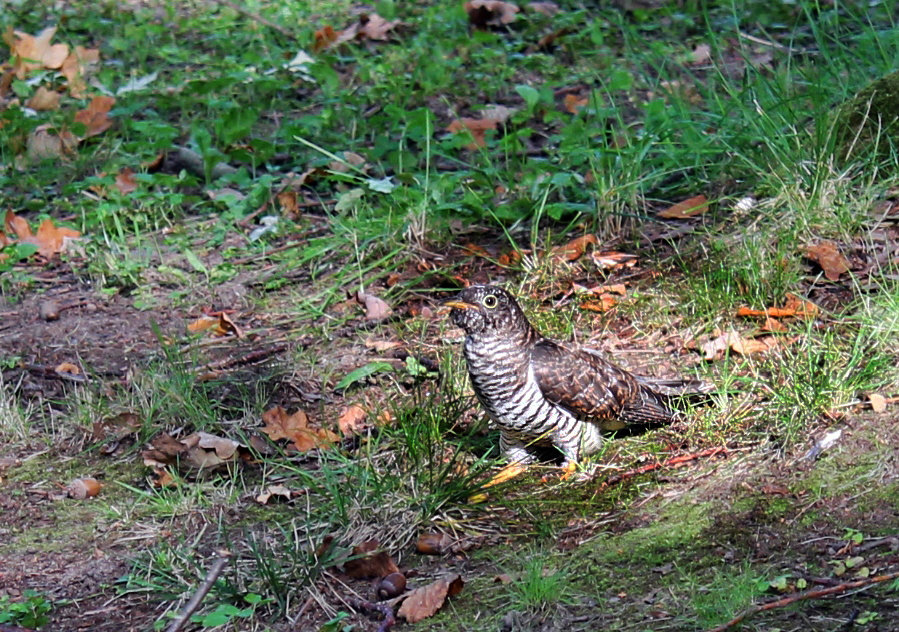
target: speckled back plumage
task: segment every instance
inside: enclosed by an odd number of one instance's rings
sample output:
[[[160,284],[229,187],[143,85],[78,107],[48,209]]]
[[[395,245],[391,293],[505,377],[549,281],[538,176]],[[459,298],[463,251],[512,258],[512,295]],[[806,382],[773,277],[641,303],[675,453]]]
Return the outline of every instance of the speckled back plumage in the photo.
[[[597,451],[602,443],[602,430],[618,429],[630,424],[660,424],[673,420],[677,413],[668,406],[671,395],[707,392],[710,388],[702,382],[685,380],[658,380],[634,375],[608,361],[596,350],[546,339],[532,327],[512,296],[500,287],[472,285],[446,304],[452,306],[452,321],[466,331],[464,353],[474,391],[490,417],[502,429],[501,446],[510,460],[524,463],[533,462],[532,445],[551,444],[562,450],[568,463],[577,462],[581,457]]]

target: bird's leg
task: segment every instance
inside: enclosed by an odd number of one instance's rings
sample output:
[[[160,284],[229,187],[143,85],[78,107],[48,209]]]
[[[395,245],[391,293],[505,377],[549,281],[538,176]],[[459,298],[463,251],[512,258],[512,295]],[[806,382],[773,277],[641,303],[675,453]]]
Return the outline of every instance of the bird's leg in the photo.
[[[577,444],[563,446],[563,452],[565,459],[562,466],[563,473],[560,480],[567,480],[576,474],[579,470],[580,442]]]

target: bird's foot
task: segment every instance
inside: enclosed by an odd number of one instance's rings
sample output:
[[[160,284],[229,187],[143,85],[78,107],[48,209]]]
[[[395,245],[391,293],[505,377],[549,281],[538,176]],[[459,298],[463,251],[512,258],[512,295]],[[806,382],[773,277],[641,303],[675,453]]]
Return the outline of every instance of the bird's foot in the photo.
[[[573,461],[569,461],[562,466],[563,473],[560,478],[560,480],[568,480],[577,474],[579,468],[577,462]]]
[[[517,462],[508,465],[504,467],[488,481],[481,486],[482,489],[486,489],[508,481],[519,476],[527,471],[527,465]],[[487,500],[488,496],[487,492],[480,492],[469,496],[468,502],[472,504],[482,503]]]

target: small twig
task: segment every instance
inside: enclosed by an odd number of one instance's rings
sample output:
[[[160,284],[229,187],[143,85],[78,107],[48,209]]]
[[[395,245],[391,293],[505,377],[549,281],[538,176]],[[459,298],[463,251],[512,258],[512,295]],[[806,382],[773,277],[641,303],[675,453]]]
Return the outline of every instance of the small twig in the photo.
[[[633,469],[612,477],[602,483],[601,488],[605,488],[618,483],[626,479],[655,470],[678,465],[694,460],[714,456],[720,454],[729,454],[728,448],[719,447],[717,448],[712,448],[696,453],[675,456],[660,462],[650,464]]]
[[[260,349],[239,357],[231,357],[217,361],[208,363],[198,368],[198,372],[217,372],[234,366],[250,364],[281,352],[287,348],[287,344],[279,344],[266,349]]]
[[[275,30],[285,36],[295,40],[296,36],[286,28],[265,18],[262,16],[236,4],[228,0],[218,0],[219,3],[229,7],[241,14],[254,20],[266,26]]]
[[[195,593],[183,608],[179,614],[168,627],[165,632],[179,632],[199,606],[203,599],[212,587],[228,562],[231,556],[231,552],[223,549],[217,552],[219,557],[213,564],[203,581],[198,587]]]
[[[790,595],[781,599],[763,604],[751,606],[729,621],[708,631],[709,632],[722,632],[737,625],[747,618],[760,612],[782,607],[801,601],[842,593],[847,590],[865,587],[886,581],[899,578],[899,571],[850,582],[842,583],[835,586],[819,589],[815,589]]]
[[[384,617],[376,632],[387,632],[395,625],[396,621],[391,603],[374,603],[356,598],[352,598],[350,602],[355,609],[366,612],[380,612]]]

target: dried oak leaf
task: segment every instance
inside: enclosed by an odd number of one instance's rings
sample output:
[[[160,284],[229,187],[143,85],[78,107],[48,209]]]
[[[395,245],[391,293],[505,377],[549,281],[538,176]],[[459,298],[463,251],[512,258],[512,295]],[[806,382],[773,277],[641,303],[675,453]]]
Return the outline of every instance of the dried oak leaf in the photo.
[[[705,195],[698,195],[673,205],[657,213],[657,217],[668,219],[688,219],[704,213],[709,210],[708,201]]]
[[[463,590],[464,582],[459,574],[455,574],[440,579],[430,584],[411,591],[399,608],[397,615],[403,617],[410,623],[418,622],[435,614],[443,605],[448,597],[454,596]]]
[[[344,437],[350,437],[359,434],[364,431],[367,426],[364,422],[367,415],[366,410],[357,404],[353,404],[342,409],[338,418],[338,427]]]
[[[805,252],[805,256],[811,260],[816,262],[822,269],[827,279],[831,281],[837,281],[842,274],[850,270],[849,262],[839,251],[838,247],[833,241],[823,240],[816,244],[806,247]]]
[[[266,434],[273,440],[288,439],[292,441],[291,447],[297,451],[302,452],[326,446],[338,440],[339,436],[329,430],[321,428],[310,428],[308,424],[308,418],[304,411],[299,410],[290,415],[280,405],[263,413],[262,418],[265,425],[262,430]]]
[[[74,120],[85,125],[86,129],[81,138],[82,139],[98,135],[109,129],[112,125],[112,121],[108,118],[108,114],[115,102],[115,98],[103,95],[100,95],[93,98],[86,108],[76,113]]]
[[[50,44],[56,32],[57,27],[48,27],[35,36],[8,28],[3,35],[3,39],[9,46],[14,59],[13,68],[17,79],[25,79],[31,71],[43,68],[52,69],[59,69],[70,52],[66,44]]]
[[[517,5],[507,2],[496,0],[472,0],[464,3],[464,9],[468,15],[470,23],[477,28],[483,29],[489,26],[499,27],[510,23],[515,20],[520,9]]]
[[[344,572],[351,577],[356,578],[384,577],[392,573],[399,572],[399,569],[388,553],[378,550],[380,545],[377,539],[371,539],[353,547],[352,554],[353,558],[344,563]]]

